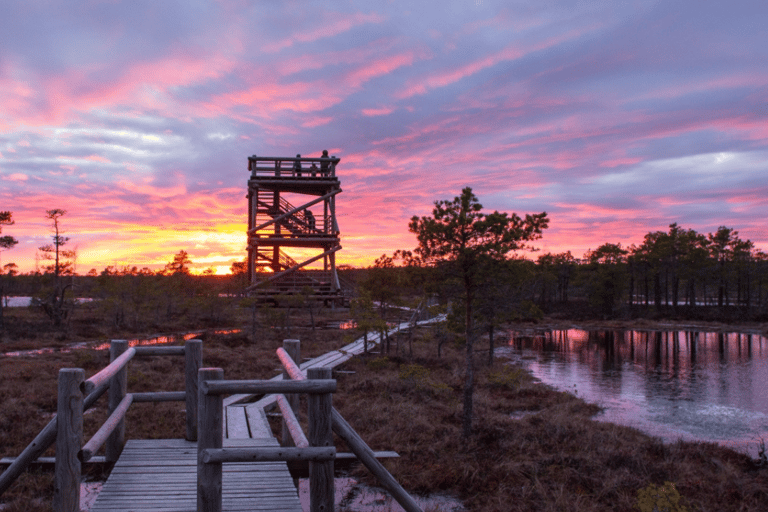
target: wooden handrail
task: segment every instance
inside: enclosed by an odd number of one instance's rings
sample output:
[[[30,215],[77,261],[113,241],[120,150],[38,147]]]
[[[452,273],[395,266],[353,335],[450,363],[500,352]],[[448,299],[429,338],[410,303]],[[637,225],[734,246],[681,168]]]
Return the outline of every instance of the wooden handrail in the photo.
[[[108,404],[108,408],[110,415],[114,414],[116,410],[120,408],[127,396],[127,383],[128,385],[127,365],[124,365],[109,381]],[[105,457],[106,461],[112,463],[116,462],[119,458],[125,445],[125,424],[124,415],[115,422],[106,442]],[[129,344],[127,340],[112,340],[110,344],[110,361],[114,361],[122,355],[129,348]],[[94,454],[92,453],[88,455],[89,458]]]
[[[79,456],[81,462],[85,462],[91,459],[99,449],[106,442],[108,437],[118,426],[123,419],[133,401],[133,395],[127,394],[122,400],[118,406],[80,451]]]
[[[39,458],[56,440],[58,425],[58,419],[55,415],[35,438],[0,476],[0,496],[4,493],[21,474],[28,465]],[[106,382],[94,389],[83,401],[83,411],[89,410],[95,403],[108,389],[108,382]]]
[[[292,380],[304,380],[307,378],[298,366],[289,355],[284,348],[281,347],[276,350],[279,359],[283,367]]]
[[[336,453],[331,436],[331,398],[336,389],[336,381],[331,378],[331,369],[311,369],[313,378],[302,380],[266,381],[223,381],[223,370],[219,368],[200,368],[198,381],[200,412],[199,425],[197,485],[197,510],[204,512],[222,512],[222,462],[284,461],[310,461],[310,511],[333,510],[334,500],[333,463]],[[262,394],[285,393],[307,393],[309,397],[309,447],[237,447],[223,448],[223,395],[233,393],[258,393]],[[293,418],[299,431],[298,421]]]
[[[330,163],[337,164],[340,162],[340,158],[331,156],[329,157],[298,157],[300,158],[292,157],[269,157],[252,155],[248,157],[248,161],[261,162],[259,161],[268,162],[268,161],[293,162],[297,161],[304,162],[308,162],[319,163],[325,161]]]
[[[379,481],[384,488],[389,491],[398,503],[403,507],[406,512],[423,512],[420,507],[376,458],[375,454],[371,449],[345,420],[337,410],[332,408],[332,431],[345,441],[351,450],[363,464]],[[276,352],[284,368],[293,380],[302,380],[306,379],[301,370],[281,346]]]
[[[244,447],[230,448],[206,449],[202,450],[202,459],[204,463],[245,462],[307,461],[320,462],[331,461],[335,459],[336,453],[335,447],[307,447],[302,448],[274,447],[264,447],[248,448]]]
[[[199,384],[201,393],[208,395],[218,395],[242,393],[261,394],[292,393],[323,394],[336,392],[336,381],[332,379],[327,380],[283,381],[259,380],[221,380],[203,381]]]
[[[126,340],[114,340],[109,351],[116,353],[121,351],[115,347],[126,347],[124,351],[115,357],[110,364],[86,381],[80,381],[80,398],[67,408],[67,414],[82,417],[83,412],[89,410],[106,391],[110,390],[111,415],[87,444],[81,448],[82,440],[75,447],[73,443],[69,448],[57,449],[57,459],[64,453],[76,454],[77,463],[94,459],[93,455],[106,441],[108,454],[116,449],[118,456],[125,439],[117,434],[125,414],[132,402],[187,401],[187,439],[193,441],[197,439],[197,371],[202,364],[202,345],[200,340],[187,340],[184,347],[174,346],[159,347],[155,346],[127,348]],[[145,356],[172,355],[185,355],[186,391],[126,394],[119,375],[125,371],[127,363],[136,355]],[[67,443],[56,439],[61,428],[58,412],[33,440],[0,476],[0,496],[4,493],[21,474],[28,465],[39,459],[44,452],[56,441],[59,447]],[[73,472],[74,463],[69,459],[66,463]],[[81,403],[82,407],[77,407],[75,403]],[[110,447],[114,437],[114,447]],[[63,460],[57,465],[62,466]]]
[[[88,379],[83,384],[83,391],[85,395],[89,394],[97,387],[106,383],[128,363],[133,358],[136,353],[136,349],[132,347],[127,350],[99,372]]]
[[[149,356],[181,356],[185,355],[185,346],[158,346],[160,345],[153,346],[150,345],[146,346],[140,346],[134,347],[136,351],[136,357],[140,356],[144,357]]]
[[[309,443],[294,412],[285,395],[280,394],[276,397],[286,428],[283,435],[285,435],[286,429],[289,434],[295,446],[299,448],[309,447]]]
[[[152,392],[132,393],[134,403],[162,402],[175,401],[186,401],[186,391],[169,391],[167,392]]]

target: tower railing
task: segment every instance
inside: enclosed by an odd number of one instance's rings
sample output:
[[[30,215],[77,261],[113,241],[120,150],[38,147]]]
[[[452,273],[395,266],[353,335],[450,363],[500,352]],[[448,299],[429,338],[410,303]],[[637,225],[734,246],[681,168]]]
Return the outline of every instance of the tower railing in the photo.
[[[327,158],[319,157],[298,158],[276,157],[266,157],[253,155],[248,157],[249,163],[249,169],[254,177],[259,176],[263,177],[268,176],[283,178],[309,178],[322,179],[335,178],[335,168],[340,159],[333,156]]]

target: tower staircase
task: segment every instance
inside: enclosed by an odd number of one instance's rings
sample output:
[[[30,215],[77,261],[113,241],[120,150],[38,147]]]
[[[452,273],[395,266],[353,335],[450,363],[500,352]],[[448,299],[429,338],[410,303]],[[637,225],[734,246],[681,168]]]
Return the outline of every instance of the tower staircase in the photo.
[[[259,157],[249,156],[249,214],[248,247],[249,292],[256,297],[274,302],[279,295],[301,294],[328,302],[344,303],[346,295],[336,272],[335,253],[341,249],[339,228],[336,220],[335,197],[341,190],[339,181],[335,174],[335,167],[340,159],[334,157],[306,158],[289,158]]]

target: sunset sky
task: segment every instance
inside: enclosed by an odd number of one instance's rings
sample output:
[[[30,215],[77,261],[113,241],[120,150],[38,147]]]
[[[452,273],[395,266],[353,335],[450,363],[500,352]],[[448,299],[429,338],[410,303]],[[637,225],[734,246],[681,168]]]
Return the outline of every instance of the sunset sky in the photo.
[[[666,230],[671,222],[708,234],[724,224],[768,251],[768,37],[766,0],[696,1],[547,0],[371,1],[70,1],[14,0],[0,5],[0,210],[12,210],[16,224],[2,229],[20,243],[2,254],[2,263],[16,262],[23,272],[34,270],[36,248],[51,241],[45,209],[66,208],[62,224],[78,253],[77,272],[110,265],[160,268],[183,248],[198,267],[222,271],[245,256],[247,156],[319,156],[323,149],[342,159],[337,171],[344,192],[336,198],[343,246],[337,263],[368,265],[380,254],[416,247],[407,226],[410,216],[429,214],[434,200],[452,198],[470,185],[486,209],[522,213],[548,212],[552,222],[538,246],[546,252],[572,251],[575,257],[606,242],[638,245],[647,231]]]

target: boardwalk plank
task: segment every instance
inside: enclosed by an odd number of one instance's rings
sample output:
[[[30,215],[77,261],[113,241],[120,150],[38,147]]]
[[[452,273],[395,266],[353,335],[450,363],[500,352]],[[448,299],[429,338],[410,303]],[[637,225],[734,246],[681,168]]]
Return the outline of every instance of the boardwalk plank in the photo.
[[[265,412],[263,407],[243,407],[243,409],[246,413],[247,419],[253,439],[274,438]]]
[[[127,442],[126,446],[91,510],[97,512],[125,511],[158,512],[195,512],[197,507],[196,443],[180,440],[132,440]],[[225,511],[265,510],[292,512],[301,512],[301,506],[286,464],[278,462],[263,463],[224,463],[223,468],[223,507]],[[250,439],[224,439],[224,447],[239,446],[277,445],[277,441],[272,438],[255,441]]]
[[[227,438],[236,439],[247,439],[251,437],[248,426],[245,410],[244,406],[231,406],[225,408],[227,420]]]

